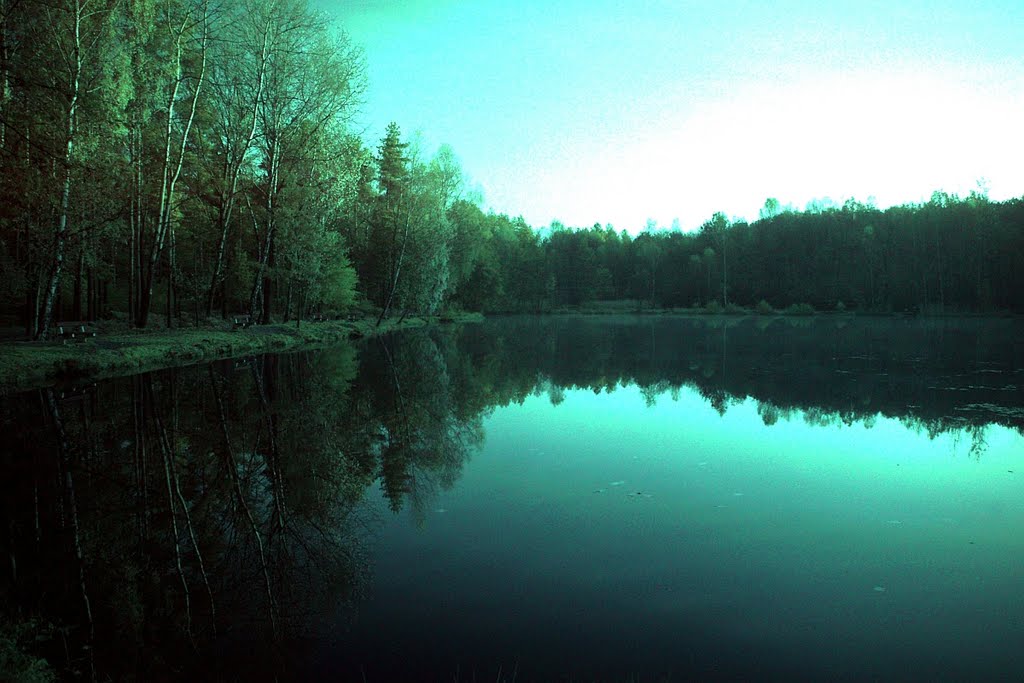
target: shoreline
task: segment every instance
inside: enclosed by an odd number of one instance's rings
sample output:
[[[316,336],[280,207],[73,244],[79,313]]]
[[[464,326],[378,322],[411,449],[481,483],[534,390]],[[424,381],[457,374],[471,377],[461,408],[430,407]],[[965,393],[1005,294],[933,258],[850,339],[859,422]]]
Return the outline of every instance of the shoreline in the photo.
[[[0,343],[0,396],[7,396],[30,390],[74,382],[93,381],[245,356],[318,349],[365,337],[378,336],[395,330],[416,328],[434,324],[476,322],[483,319],[480,315],[465,314],[457,316],[410,316],[401,321],[385,320],[376,328],[374,316],[350,321],[305,322],[297,329],[294,323],[277,323],[234,330],[218,327],[190,327],[148,332],[120,331],[73,343],[18,341]]]
[[[120,330],[77,343],[14,341],[0,342],[0,396],[8,396],[25,391],[68,383],[93,381],[252,355],[319,349],[362,338],[430,325],[481,322],[485,315],[478,313],[460,313],[453,316],[410,316],[400,322],[396,319],[386,320],[377,328],[375,316],[343,321],[305,322],[297,329],[293,323],[276,323],[236,330],[223,326],[191,327],[147,330]],[[824,319],[839,320],[874,318],[895,320],[994,319],[1019,319],[1019,315],[1004,312],[933,315],[840,311],[816,311],[812,313],[737,311],[710,312],[693,308],[628,310],[563,309],[538,313],[490,313],[492,317],[518,316],[565,317],[672,317],[730,321],[753,319],[765,322]]]

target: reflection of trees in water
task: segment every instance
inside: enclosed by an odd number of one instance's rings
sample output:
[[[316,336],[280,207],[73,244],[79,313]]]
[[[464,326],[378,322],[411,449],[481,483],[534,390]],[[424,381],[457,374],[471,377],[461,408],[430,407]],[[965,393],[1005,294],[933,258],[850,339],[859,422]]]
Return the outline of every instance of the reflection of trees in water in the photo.
[[[986,451],[988,447],[987,434],[989,429],[989,425],[975,425],[966,425],[961,431],[954,432],[954,448],[957,448],[962,440],[966,438],[970,440],[970,444],[968,452],[969,456],[975,459],[979,459],[982,454]],[[928,435],[932,436],[931,431]]]
[[[572,388],[609,391],[618,386],[637,385],[649,406],[664,394],[688,387],[697,391],[720,414],[751,396],[765,425],[798,416],[812,425],[861,424],[872,426],[879,415],[900,419],[907,427],[934,435],[947,432],[970,434],[973,455],[984,451],[983,426],[994,422],[1020,430],[1024,427],[1024,383],[1018,378],[1024,367],[1019,345],[1020,324],[1012,320],[925,320],[838,318],[724,318],[551,317],[499,319],[449,332],[465,355],[474,356],[480,379],[498,404],[521,400],[531,393],[531,383],[549,395],[554,404],[563,400],[562,390]]]
[[[455,409],[459,399],[453,392],[452,380],[448,372],[449,362],[456,363],[458,358],[446,358],[435,340],[428,333],[404,335],[399,341],[391,337],[369,343],[364,351],[360,386],[365,388],[368,413],[362,421],[378,435],[381,485],[394,512],[401,509],[404,501],[408,501],[416,518],[422,520],[436,493],[453,485],[470,453],[482,444],[483,436],[479,412],[467,415]]]
[[[370,529],[358,503],[383,466],[364,436],[380,433],[389,420],[372,411],[356,421],[359,403],[393,401],[395,392],[383,387],[370,397],[350,391],[357,369],[352,349],[335,349],[330,354],[296,355],[151,374],[104,384],[64,398],[52,390],[0,404],[8,451],[0,461],[5,524],[3,546],[11,562],[0,583],[4,611],[11,615],[40,615],[52,625],[53,638],[30,644],[65,673],[88,673],[94,656],[98,677],[152,679],[182,676],[268,676],[286,665],[285,644],[335,624],[342,609],[357,600],[368,572],[361,539]],[[438,398],[438,368],[414,374],[408,352],[395,354],[408,373],[406,407],[399,415],[414,438],[405,457],[414,509],[425,505],[431,487],[452,484],[468,447],[480,440],[479,429],[461,426]]]
[[[47,656],[61,670],[100,678],[257,677],[288,673],[288,656],[302,636],[325,631],[356,606],[369,574],[363,541],[375,525],[361,499],[378,482],[393,511],[407,507],[422,521],[438,491],[451,487],[483,438],[482,419],[496,407],[544,394],[557,406],[569,388],[606,392],[636,384],[648,404],[692,387],[720,413],[751,396],[765,425],[796,418],[815,424],[872,424],[878,415],[894,417],[932,437],[952,430],[976,458],[986,447],[986,425],[993,422],[1021,429],[1021,389],[1006,390],[1006,374],[1023,371],[1013,324],[801,321],[803,326],[731,321],[526,318],[406,333],[365,342],[358,363],[351,348],[168,371],[100,384],[79,392],[45,391],[0,402],[5,451],[0,457],[1,542],[7,561],[0,577],[0,606],[14,624],[41,617],[45,626],[24,631],[34,653]]]
[[[464,384],[473,375],[454,347],[425,333],[368,342],[357,364],[353,348],[342,347],[323,353],[273,356],[156,373],[105,383],[63,397],[53,390],[0,403],[11,452],[0,460],[0,493],[4,493],[5,546],[12,568],[0,580],[5,613],[44,617],[53,636],[30,645],[65,674],[89,672],[95,658],[98,678],[253,677],[288,676],[289,656],[305,636],[326,632],[353,613],[369,574],[364,539],[376,526],[369,509],[359,503],[377,480],[395,511],[407,506],[422,521],[438,491],[452,487],[470,453],[482,443],[481,417],[490,403]]]

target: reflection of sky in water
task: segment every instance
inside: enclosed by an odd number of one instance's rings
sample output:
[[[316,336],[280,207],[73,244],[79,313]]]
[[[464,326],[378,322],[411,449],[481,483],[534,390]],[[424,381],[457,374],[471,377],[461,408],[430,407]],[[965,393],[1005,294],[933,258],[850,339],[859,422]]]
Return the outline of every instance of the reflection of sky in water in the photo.
[[[985,430],[985,451],[973,454],[970,434],[950,431],[933,437],[884,416],[847,426],[810,424],[797,412],[766,427],[752,398],[732,405],[721,417],[702,396],[687,387],[649,403],[636,386],[605,393],[566,389],[556,407],[545,393],[496,411],[485,420],[486,442],[452,490],[441,493],[422,527],[407,523],[408,517],[390,518],[382,530],[374,570],[378,592],[364,608],[361,628],[385,630],[399,620],[430,619],[442,653],[452,639],[479,638],[478,647],[535,658],[582,657],[598,670],[657,670],[688,652],[695,670],[714,670],[717,659],[741,652],[732,672],[750,674],[742,657],[764,650],[772,667],[818,675],[922,675],[983,676],[1024,664],[1015,644],[1024,640],[1024,626],[1010,617],[1024,613],[1023,570],[1012,558],[1024,557],[1024,471],[1016,472],[1024,441],[1015,431],[993,425]],[[441,577],[457,577],[457,584],[437,583]],[[477,620],[467,633],[465,617]]]

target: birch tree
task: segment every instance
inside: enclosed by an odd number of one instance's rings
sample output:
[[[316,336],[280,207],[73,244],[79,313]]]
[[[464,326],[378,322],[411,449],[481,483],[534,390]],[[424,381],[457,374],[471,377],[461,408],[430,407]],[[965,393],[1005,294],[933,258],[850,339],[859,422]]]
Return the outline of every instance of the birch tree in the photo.
[[[223,284],[228,241],[239,195],[239,185],[246,164],[251,158],[258,131],[260,104],[263,98],[276,13],[265,3],[252,1],[241,4],[231,17],[230,27],[223,40],[218,42],[218,53],[211,80],[213,121],[212,154],[206,161],[214,166],[208,174],[212,187],[208,197],[216,212],[214,227],[215,239],[213,266],[206,298],[206,315],[211,316],[218,288]]]
[[[168,324],[171,324],[170,301],[174,287],[174,204],[176,187],[181,175],[189,139],[206,75],[208,46],[210,35],[210,12],[205,0],[200,4],[187,0],[178,5],[168,0],[157,15],[164,32],[162,38],[172,57],[157,86],[163,97],[161,143],[156,198],[156,222],[149,237],[148,252],[140,270],[141,280],[136,325],[144,328],[148,323],[157,268],[168,242],[171,246],[168,268]]]
[[[268,57],[264,86],[258,109],[258,144],[260,173],[254,188],[257,197],[262,200],[261,215],[258,224],[256,265],[250,300],[250,313],[264,322],[269,321],[272,298],[271,282],[268,274],[274,263],[274,249],[284,167],[290,164],[301,164],[308,159],[318,137],[343,128],[360,102],[364,86],[362,56],[345,34],[335,34],[321,15],[312,11],[305,0],[281,0],[269,5],[272,19],[268,44]]]
[[[86,99],[100,97],[109,86],[105,79],[110,73],[104,59],[114,43],[111,33],[116,3],[108,0],[66,0],[53,4],[40,4],[37,16],[45,21],[45,29],[38,34],[40,42],[35,45],[35,63],[41,83],[51,94],[53,120],[49,121],[49,155],[55,170],[51,177],[51,194],[54,198],[52,240],[40,302],[32,322],[33,338],[45,338],[51,325],[64,269],[69,230],[69,209],[75,176],[76,148],[80,141],[82,126],[81,113],[87,104]]]

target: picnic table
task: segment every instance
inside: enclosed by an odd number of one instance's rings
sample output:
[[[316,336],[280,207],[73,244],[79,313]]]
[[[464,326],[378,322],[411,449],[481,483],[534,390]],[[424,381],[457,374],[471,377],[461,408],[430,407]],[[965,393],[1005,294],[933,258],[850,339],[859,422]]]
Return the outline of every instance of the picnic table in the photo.
[[[86,339],[96,337],[96,332],[93,323],[89,321],[66,321],[57,324],[57,334],[63,343],[70,341],[84,342]]]
[[[252,316],[247,314],[240,314],[233,316],[232,321],[233,320],[232,329],[246,328],[252,326],[254,323]]]
[[[56,394],[56,398],[63,402],[71,402],[83,400],[89,396],[95,394],[98,384],[94,382],[90,382],[85,384],[69,387],[57,390]]]

